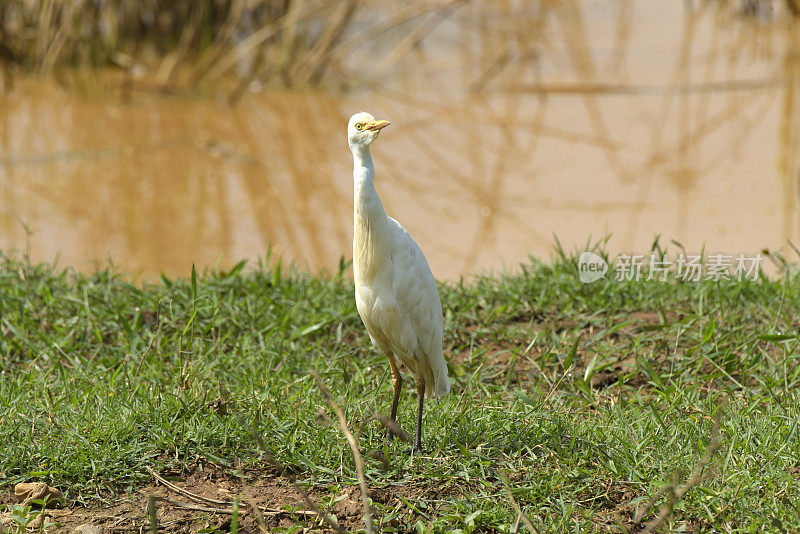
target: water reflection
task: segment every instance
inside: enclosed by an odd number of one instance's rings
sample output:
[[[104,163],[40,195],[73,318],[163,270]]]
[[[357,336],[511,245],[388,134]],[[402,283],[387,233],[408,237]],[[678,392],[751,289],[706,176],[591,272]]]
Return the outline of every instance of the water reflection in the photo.
[[[306,268],[335,270],[340,256],[350,257],[352,213],[351,161],[345,138],[346,117],[362,108],[394,121],[374,147],[378,188],[387,207],[418,239],[438,276],[452,279],[483,269],[515,265],[529,253],[547,256],[555,233],[567,246],[612,232],[612,250],[647,253],[654,234],[679,240],[692,251],[752,252],[800,238],[797,198],[799,112],[794,93],[800,83],[798,28],[786,19],[748,19],[713,2],[699,4],[628,1],[610,3],[561,1],[445,3],[441,10],[423,15],[411,32],[396,28],[360,45],[356,35],[347,36],[331,61],[355,80],[368,71],[369,89],[343,95],[319,92],[274,92],[244,95],[233,108],[223,99],[173,98],[136,90],[126,101],[111,93],[90,99],[31,81],[21,81],[0,107],[0,248],[29,246],[35,259],[53,259],[87,269],[110,256],[133,275],[186,274],[192,264],[228,266],[242,257],[262,256],[269,245]],[[387,7],[377,2],[357,12],[353,33],[368,26]]]

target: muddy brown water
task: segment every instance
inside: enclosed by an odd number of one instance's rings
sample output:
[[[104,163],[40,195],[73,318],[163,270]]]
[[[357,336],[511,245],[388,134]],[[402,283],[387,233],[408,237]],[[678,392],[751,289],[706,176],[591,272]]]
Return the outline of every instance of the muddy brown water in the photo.
[[[352,196],[351,159],[344,134],[348,115],[363,109],[392,122],[374,146],[376,185],[388,212],[403,223],[420,244],[438,278],[455,279],[488,269],[512,268],[531,254],[546,258],[553,252],[554,234],[568,250],[611,233],[610,251],[648,254],[655,233],[682,243],[687,250],[753,254],[765,247],[787,250],[786,240],[800,241],[798,140],[800,136],[800,31],[783,17],[747,17],[709,1],[687,11],[689,3],[649,1],[514,3],[468,3],[418,22],[420,43],[404,48],[401,31],[389,32],[358,48],[338,51],[336,69],[362,89],[248,92],[233,108],[221,97],[172,96],[139,89],[123,100],[117,90],[85,93],[40,80],[17,80],[13,92],[0,96],[0,248],[28,249],[34,260],[54,260],[88,272],[111,257],[131,278],[188,274],[192,265],[226,267],[243,258],[263,258],[268,248],[305,269],[336,271],[340,257],[351,257]],[[367,28],[373,15],[366,9],[351,31]]]

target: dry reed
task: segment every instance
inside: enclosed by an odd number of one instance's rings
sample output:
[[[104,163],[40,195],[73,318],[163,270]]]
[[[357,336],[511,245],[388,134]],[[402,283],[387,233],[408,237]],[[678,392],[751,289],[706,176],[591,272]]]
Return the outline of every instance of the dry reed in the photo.
[[[343,58],[355,49],[353,37],[344,38],[353,25],[355,14],[364,5],[354,0],[340,2],[329,0],[200,0],[196,2],[176,2],[169,0],[96,0],[92,2],[77,2],[70,0],[7,0],[0,3],[0,67],[5,81],[15,72],[46,74],[65,72],[91,73],[97,70],[120,70],[126,74],[125,87],[152,88],[162,91],[232,80],[239,82],[234,94],[234,101],[245,86],[255,82],[286,87],[303,87],[317,85],[331,68],[339,66]],[[387,3],[379,34],[402,25],[406,37],[401,43],[412,43],[395,49],[384,58],[377,58],[388,69],[425,35],[409,21],[430,13],[438,22],[443,19],[457,0],[428,1],[415,4],[412,12]],[[366,31],[350,32],[357,36],[370,33]],[[343,83],[348,73],[338,72]]]

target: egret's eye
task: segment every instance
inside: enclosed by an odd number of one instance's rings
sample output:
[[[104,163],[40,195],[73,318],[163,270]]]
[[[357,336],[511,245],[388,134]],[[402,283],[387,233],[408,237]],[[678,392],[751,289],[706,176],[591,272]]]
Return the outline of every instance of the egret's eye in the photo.
[[[362,130],[363,126],[363,124],[361,123],[357,123],[355,126],[357,130]]]

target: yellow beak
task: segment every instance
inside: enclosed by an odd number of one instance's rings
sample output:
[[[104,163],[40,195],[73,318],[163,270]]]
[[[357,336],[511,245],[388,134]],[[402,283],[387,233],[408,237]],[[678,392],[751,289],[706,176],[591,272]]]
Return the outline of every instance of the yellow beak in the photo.
[[[377,120],[371,121],[366,123],[364,127],[365,130],[374,131],[378,131],[390,124],[390,122],[385,120]]]

